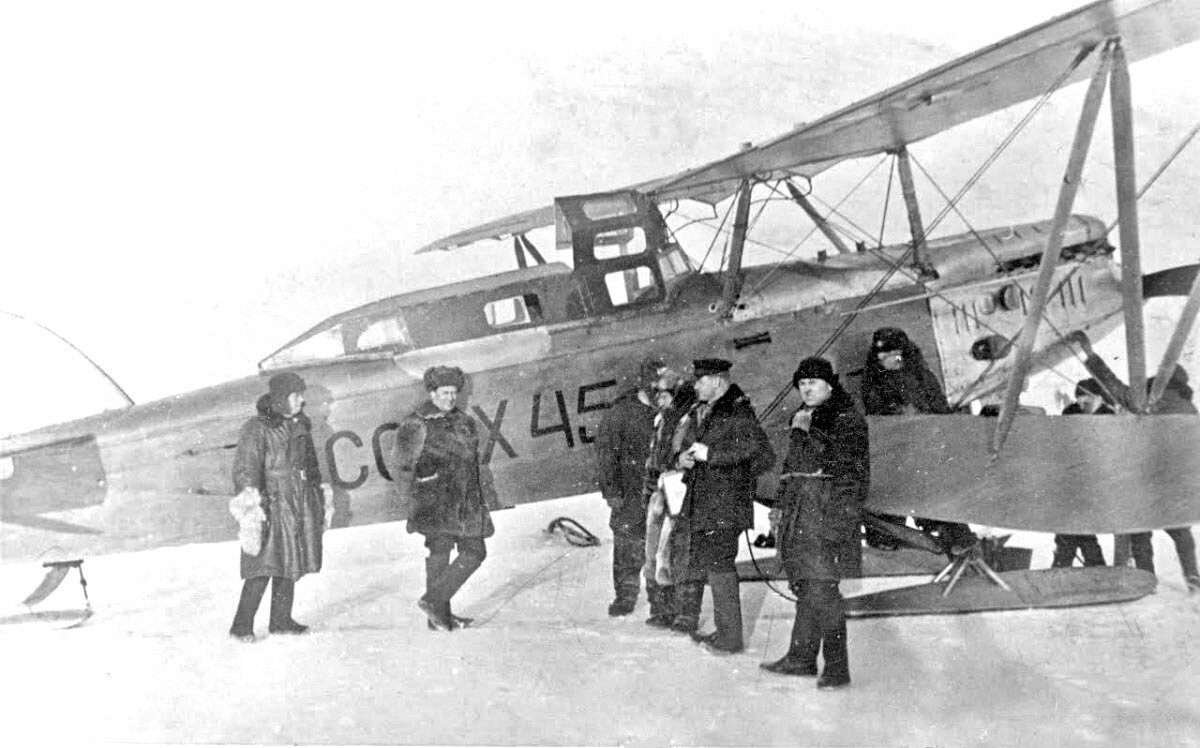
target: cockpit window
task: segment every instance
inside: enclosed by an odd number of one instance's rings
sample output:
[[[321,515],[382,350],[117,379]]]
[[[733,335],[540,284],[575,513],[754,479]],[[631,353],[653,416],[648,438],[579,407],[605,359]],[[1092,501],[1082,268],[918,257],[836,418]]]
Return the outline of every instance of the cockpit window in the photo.
[[[659,255],[659,265],[664,281],[669,283],[674,278],[694,272],[688,257],[677,244],[671,244],[668,249]]]
[[[357,339],[347,353],[367,352],[385,349],[391,352],[402,352],[413,348],[413,342],[408,329],[403,319],[396,314],[373,322],[368,325],[358,334]]]
[[[629,227],[596,234],[594,253],[596,260],[604,260],[627,255],[646,253],[647,245],[645,233],[641,227]]]
[[[488,326],[494,329],[507,328],[542,323],[542,310],[537,294],[528,293],[518,296],[492,301],[485,304],[484,311]]]
[[[263,362],[268,368],[279,368],[318,361],[335,359],[358,354],[385,353],[391,355],[411,350],[415,346],[403,317],[394,311],[370,318],[352,318],[312,332],[277,352]]]

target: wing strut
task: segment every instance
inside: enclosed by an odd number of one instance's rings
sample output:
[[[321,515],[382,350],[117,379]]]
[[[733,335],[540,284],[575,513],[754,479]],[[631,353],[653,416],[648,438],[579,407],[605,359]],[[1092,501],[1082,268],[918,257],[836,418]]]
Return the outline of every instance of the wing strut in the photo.
[[[1185,342],[1193,327],[1200,309],[1200,273],[1196,273],[1189,295],[1155,376],[1154,385],[1149,394],[1146,409],[1152,408],[1161,397],[1177,364]]]
[[[741,288],[742,278],[741,266],[744,246],[748,229],[752,187],[752,182],[748,179],[743,179],[739,188],[729,262],[726,274],[719,317],[724,318],[730,317]]]
[[[1139,230],[1130,78],[1125,52],[1118,38],[1112,49],[1112,69],[1110,81],[1112,125],[1122,273],[1121,277],[1129,379],[1132,403],[1136,412],[1144,412],[1146,396],[1146,362]]]
[[[1042,258],[1024,325],[1016,340],[1016,358],[1006,389],[991,444],[993,456],[998,454],[1011,427],[1019,396],[1024,386],[1031,367],[1033,350],[1038,329],[1047,301],[1051,284],[1061,252],[1064,228],[1070,215],[1103,97],[1105,85],[1111,65],[1111,43],[1106,43],[1097,69],[1090,82],[1077,128],[1046,246]]]
[[[526,253],[539,265],[546,263],[544,259],[529,239],[523,234],[515,234],[513,237],[513,248],[519,268],[523,269],[527,267]]]
[[[786,186],[793,201],[799,205],[840,254],[854,253],[836,233],[825,218],[817,210],[803,193],[790,181],[785,181]]]
[[[925,267],[923,263],[925,244],[925,234],[916,193],[909,154],[906,147],[901,147],[896,153],[898,169],[909,223],[913,249],[912,259],[914,267],[921,270]]]

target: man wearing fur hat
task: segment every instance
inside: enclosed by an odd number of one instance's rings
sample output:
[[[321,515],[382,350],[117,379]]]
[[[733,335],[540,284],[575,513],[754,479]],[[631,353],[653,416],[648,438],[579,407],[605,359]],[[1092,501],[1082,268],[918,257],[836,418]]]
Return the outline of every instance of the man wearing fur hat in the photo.
[[[617,397],[606,411],[599,425],[595,443],[595,453],[601,494],[611,510],[609,525],[613,535],[613,561],[612,574],[615,596],[608,608],[609,616],[623,616],[633,612],[640,589],[640,580],[646,559],[647,499],[644,489],[645,474],[657,411],[654,399],[656,385],[666,366],[662,359],[650,358],[640,363],[631,386]],[[661,605],[660,594],[656,583],[647,577],[647,593],[653,608]]]
[[[450,631],[472,622],[451,612],[451,598],[480,566],[487,555],[485,539],[495,533],[480,478],[478,429],[474,419],[457,407],[459,394],[465,383],[464,373],[457,367],[434,366],[425,371],[423,378],[428,400],[403,419],[398,428],[390,466],[395,484],[402,498],[410,507],[406,531],[424,535],[428,555],[426,561],[426,591],[417,604],[426,615],[430,629]],[[457,555],[451,563],[451,554],[457,547]]]
[[[866,415],[948,414],[952,412],[941,383],[926,363],[920,349],[900,328],[884,327],[874,332],[863,371],[861,392]],[[967,524],[915,518],[916,525],[928,533],[935,534],[947,552],[971,546],[977,540]],[[868,529],[865,534],[868,545],[883,549],[895,549],[898,545],[896,540],[877,530]],[[879,515],[883,519],[903,525],[906,518],[892,515]]]
[[[252,556],[243,545],[241,557],[242,594],[229,635],[245,641],[254,641],[253,625],[255,615],[269,580],[272,584],[269,631],[274,634],[304,634],[308,629],[291,618],[295,583],[303,574],[320,572],[322,561],[322,539],[325,523],[325,502],[321,484],[320,471],[307,420],[303,415],[305,381],[294,372],[284,372],[270,378],[266,398],[259,398],[258,411],[241,429],[234,461],[233,478],[235,492],[259,509],[249,521],[261,528],[261,543],[251,544]]]
[[[678,458],[678,466],[686,470],[684,481],[687,486],[682,514],[686,515],[689,534],[687,568],[682,582],[676,581],[676,594],[681,616],[698,616],[705,583],[711,585],[716,631],[705,635],[693,632],[692,637],[716,653],[739,653],[744,647],[738,574],[735,567],[739,535],[753,525],[753,505],[758,475],[773,466],[774,454],[768,438],[761,428],[747,396],[731,379],[730,362],[719,359],[700,359],[693,362],[697,403],[691,414],[695,439]]]
[[[780,485],[771,514],[782,564],[796,598],[796,615],[787,654],[779,660],[761,665],[764,670],[787,675],[817,676],[817,655],[823,651],[825,667],[816,684],[819,689],[841,688],[850,684],[844,602],[838,587],[840,578],[861,574],[861,548],[858,531],[860,507],[866,499],[869,486],[870,462],[867,424],[844,389],[828,360],[810,357],[801,362],[792,379],[804,403],[792,416],[789,449],[781,468]]]

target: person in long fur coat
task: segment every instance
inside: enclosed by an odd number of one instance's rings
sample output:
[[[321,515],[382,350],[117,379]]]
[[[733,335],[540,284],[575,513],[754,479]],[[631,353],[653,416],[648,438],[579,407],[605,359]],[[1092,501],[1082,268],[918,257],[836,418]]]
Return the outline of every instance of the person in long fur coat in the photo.
[[[861,392],[865,414],[869,416],[885,415],[948,414],[952,412],[942,384],[926,362],[919,347],[900,328],[884,327],[874,332],[863,370]],[[967,524],[918,518],[913,521],[922,530],[935,535],[948,553],[970,547],[977,540]],[[865,538],[871,547],[892,550],[898,547],[898,541],[873,528],[865,530]],[[897,515],[878,515],[883,519],[899,525],[905,525],[905,518]]]
[[[860,509],[868,494],[870,476],[868,425],[843,387],[828,360],[810,357],[801,362],[793,376],[793,383],[805,404],[793,414],[787,454],[782,465],[779,488],[771,515],[777,538],[777,547],[792,590],[797,595],[796,616],[787,654],[778,661],[762,664],[763,669],[784,675],[817,676],[817,655],[823,651],[825,666],[816,686],[823,689],[844,687],[850,683],[844,602],[838,587],[840,578],[861,574],[861,548],[858,532]]]
[[[485,539],[495,533],[480,477],[478,428],[473,418],[457,407],[458,394],[466,382],[462,370],[456,367],[434,366],[425,372],[423,381],[430,399],[400,421],[389,465],[396,489],[408,510],[407,532],[424,534],[428,555],[426,562],[426,591],[417,604],[426,613],[430,629],[448,631],[470,624],[470,619],[454,615],[450,599],[480,566],[487,555]],[[452,563],[449,556],[457,546],[457,555]]]
[[[256,553],[250,538],[243,538],[240,567],[244,585],[229,635],[244,641],[254,641],[254,618],[269,581],[272,585],[269,631],[274,634],[304,634],[308,628],[292,619],[295,582],[303,575],[320,571],[322,563],[325,502],[318,463],[307,417],[302,416],[304,380],[294,372],[284,372],[270,378],[267,395],[259,400],[257,414],[242,425],[233,466],[234,490],[240,496],[260,495],[264,519],[261,523],[261,541]],[[252,533],[252,523],[259,515],[241,501],[240,535]]]

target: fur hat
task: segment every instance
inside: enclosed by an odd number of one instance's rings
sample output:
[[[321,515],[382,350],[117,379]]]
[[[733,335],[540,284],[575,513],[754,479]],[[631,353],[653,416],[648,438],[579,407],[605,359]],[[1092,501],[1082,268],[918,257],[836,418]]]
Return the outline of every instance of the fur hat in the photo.
[[[909,338],[904,331],[898,328],[886,327],[877,329],[873,335],[871,347],[872,351],[877,353],[881,352],[907,349],[910,344]]]
[[[1089,378],[1079,381],[1076,386],[1074,394],[1076,398],[1087,395],[1104,397],[1104,392],[1098,381],[1093,378]]]
[[[709,358],[704,359],[697,359],[693,361],[693,372],[696,378],[711,375],[725,373],[729,371],[732,365],[729,361],[723,359]]]
[[[424,386],[427,391],[433,391],[441,387],[452,386],[460,390],[465,386],[465,374],[459,367],[434,366],[426,370],[423,376]]]
[[[293,372],[282,372],[271,377],[268,385],[270,401],[274,403],[283,403],[290,394],[303,392],[306,388],[304,380],[297,374]]]
[[[653,390],[660,377],[660,374],[666,367],[665,361],[659,357],[651,357],[643,360],[639,365],[636,384],[639,389],[646,390]]]
[[[794,373],[792,379],[793,386],[798,388],[801,379],[820,379],[826,381],[831,387],[838,385],[839,377],[834,372],[832,364],[827,359],[812,357],[802,360]]]

